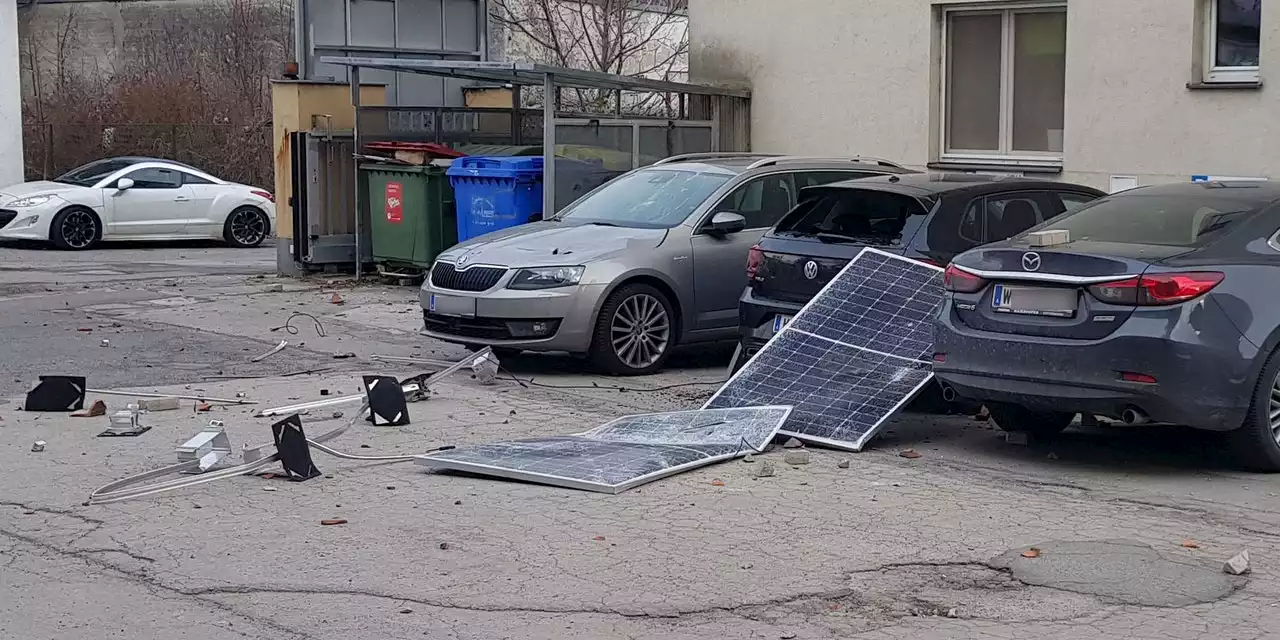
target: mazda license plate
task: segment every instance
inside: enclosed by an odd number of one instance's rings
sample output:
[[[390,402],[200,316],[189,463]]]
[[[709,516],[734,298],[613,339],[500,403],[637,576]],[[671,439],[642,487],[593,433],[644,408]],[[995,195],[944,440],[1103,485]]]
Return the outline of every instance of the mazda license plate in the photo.
[[[1078,301],[1077,293],[1074,289],[1062,288],[1022,287],[996,284],[993,289],[992,306],[994,311],[1001,313],[1069,318],[1074,317]]]

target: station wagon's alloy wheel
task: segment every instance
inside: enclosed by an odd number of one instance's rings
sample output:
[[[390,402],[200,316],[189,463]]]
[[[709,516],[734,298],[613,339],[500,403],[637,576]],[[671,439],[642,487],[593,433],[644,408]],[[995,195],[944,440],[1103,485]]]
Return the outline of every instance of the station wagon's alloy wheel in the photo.
[[[620,288],[609,297],[598,318],[592,345],[592,356],[599,367],[607,372],[622,375],[642,375],[657,371],[665,362],[673,345],[674,315],[671,304],[663,293],[648,285],[632,284]]]
[[[1272,438],[1280,447],[1280,373],[1273,378],[1269,394],[1268,403],[1268,423],[1272,434]]]
[[[227,242],[235,246],[244,248],[255,247],[264,241],[268,232],[268,221],[265,215],[259,210],[253,207],[242,207],[234,211],[229,215],[225,224],[224,235]]]
[[[79,208],[69,208],[58,213],[52,221],[50,239],[58,248],[68,250],[82,250],[90,248],[96,244],[101,236],[101,230],[100,223],[96,215],[87,209]]]

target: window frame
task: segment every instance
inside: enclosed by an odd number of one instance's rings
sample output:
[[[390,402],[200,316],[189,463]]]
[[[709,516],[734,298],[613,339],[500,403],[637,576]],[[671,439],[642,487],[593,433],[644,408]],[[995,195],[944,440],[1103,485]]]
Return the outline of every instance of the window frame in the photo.
[[[1003,241],[1013,236],[1002,238],[992,236],[991,213],[989,208],[991,200],[1010,199],[1019,199],[1032,201],[1039,219],[1036,223],[1022,230],[1033,228],[1061,214],[1048,215],[1044,205],[1052,205],[1057,196],[1053,191],[1042,188],[1026,188],[1009,191],[996,191],[988,193],[980,197],[982,201],[982,235],[984,239],[980,244],[986,244]]]
[[[939,158],[942,162],[999,164],[1013,166],[1062,166],[1065,150],[1056,152],[1034,151],[1020,151],[1012,149],[1013,140],[1014,60],[1016,37],[1016,15],[1032,13],[1067,13],[1067,2],[1054,0],[1050,2],[1022,2],[1004,3],[989,7],[976,8],[971,6],[943,7],[941,11],[940,40],[938,140]],[[999,150],[950,149],[948,145],[949,96],[950,30],[951,17],[958,16],[999,15],[1002,20],[1002,35],[1000,69],[1000,105]]]
[[[1217,65],[1218,0],[1201,0],[1201,6],[1203,25],[1201,30],[1203,58],[1203,81],[1207,84],[1251,84],[1260,82],[1260,64],[1255,66],[1231,67]]]
[[[174,190],[181,189],[184,185],[184,180],[183,176],[185,172],[175,168],[156,166],[145,166],[133,168],[116,180],[116,184],[121,179],[128,178],[135,181],[135,188],[143,190]],[[154,171],[163,172],[167,171],[177,175],[177,181],[175,184],[163,183],[167,186],[144,186],[137,184],[138,180],[129,176],[144,171]],[[161,184],[156,181],[146,181],[146,184]]]
[[[789,176],[792,201],[787,209],[771,224],[765,227],[755,227],[747,226],[744,231],[751,230],[770,229],[776,226],[796,205],[799,201],[799,191],[794,176],[798,172],[792,169],[753,175],[736,183],[732,183],[722,196],[716,199],[714,204],[710,207],[697,227],[696,234],[703,235],[709,232],[711,221],[717,212],[721,212],[720,207],[740,190],[756,182],[769,178],[782,177],[786,182]],[[741,215],[745,215],[735,211]]]

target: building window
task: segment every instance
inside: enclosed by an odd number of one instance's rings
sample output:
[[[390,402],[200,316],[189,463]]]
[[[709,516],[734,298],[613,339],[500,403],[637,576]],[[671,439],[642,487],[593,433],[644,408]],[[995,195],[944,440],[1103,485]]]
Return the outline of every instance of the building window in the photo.
[[[1207,12],[1205,20],[1206,32],[1206,82],[1257,82],[1259,78],[1261,6],[1263,0],[1204,0]]]
[[[943,119],[943,159],[957,161],[993,158],[1031,163],[1060,162],[1063,148],[1066,39],[1066,7],[1055,6],[1038,8],[972,11],[957,10],[944,12]]]

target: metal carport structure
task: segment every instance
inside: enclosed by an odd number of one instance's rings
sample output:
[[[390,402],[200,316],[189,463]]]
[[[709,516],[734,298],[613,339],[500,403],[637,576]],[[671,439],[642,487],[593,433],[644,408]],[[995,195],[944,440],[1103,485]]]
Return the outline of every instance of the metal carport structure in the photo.
[[[514,87],[540,87],[544,90],[543,129],[544,185],[555,185],[556,123],[557,117],[554,97],[561,88],[596,89],[631,92],[672,94],[702,98],[697,109],[722,127],[712,141],[714,152],[727,143],[735,151],[749,151],[749,90],[692,83],[684,83],[523,62],[497,62],[325,56],[320,59],[322,63],[349,68],[352,104],[357,113],[356,126],[353,132],[357,154],[361,148],[359,117],[361,103],[359,87],[362,69],[415,73],[481,82],[510,84]],[[555,189],[543,188],[543,211],[555,211]],[[360,192],[356,189],[356,243],[360,237]],[[356,274],[360,274],[360,252],[357,243]],[[622,117],[601,114],[601,118]],[[520,109],[517,98],[514,109]]]

